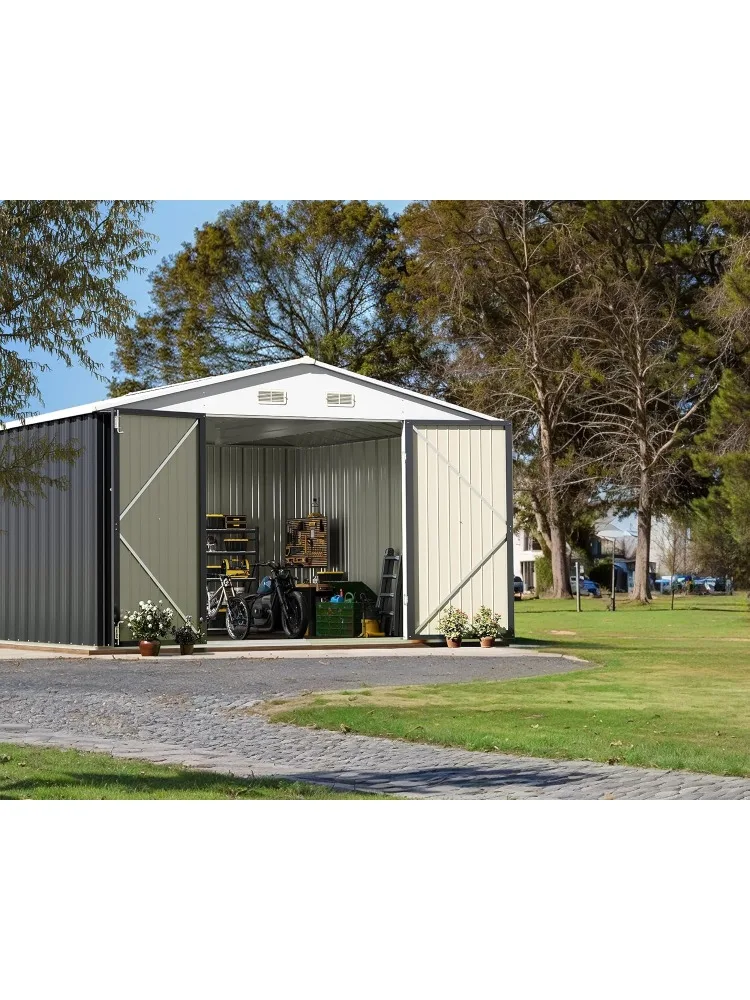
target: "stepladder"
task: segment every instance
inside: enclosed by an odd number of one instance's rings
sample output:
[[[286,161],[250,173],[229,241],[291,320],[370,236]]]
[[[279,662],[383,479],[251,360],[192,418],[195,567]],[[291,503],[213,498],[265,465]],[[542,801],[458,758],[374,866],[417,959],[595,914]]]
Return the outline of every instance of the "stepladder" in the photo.
[[[380,585],[376,607],[382,630],[386,636],[398,635],[401,627],[402,559],[401,554],[396,554],[392,547],[388,547],[384,553]]]

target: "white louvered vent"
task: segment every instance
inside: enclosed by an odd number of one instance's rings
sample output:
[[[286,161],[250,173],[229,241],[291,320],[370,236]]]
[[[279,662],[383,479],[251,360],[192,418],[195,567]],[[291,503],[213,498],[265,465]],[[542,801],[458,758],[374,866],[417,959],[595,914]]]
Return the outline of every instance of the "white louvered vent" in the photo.
[[[326,395],[326,401],[328,406],[342,406],[351,407],[355,405],[355,399],[354,394],[350,393],[328,392]]]
[[[286,391],[278,390],[258,390],[258,403],[266,405],[286,405],[287,401],[287,395]]]

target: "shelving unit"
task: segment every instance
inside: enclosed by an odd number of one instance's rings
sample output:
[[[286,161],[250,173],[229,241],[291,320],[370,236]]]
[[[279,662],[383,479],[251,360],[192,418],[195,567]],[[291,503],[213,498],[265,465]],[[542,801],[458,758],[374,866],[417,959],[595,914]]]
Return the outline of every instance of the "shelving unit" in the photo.
[[[206,530],[206,578],[208,589],[216,588],[222,578],[228,576],[235,586],[240,585],[244,593],[251,593],[253,584],[258,585],[259,526],[247,527],[245,515],[207,515]],[[219,609],[220,617],[208,625],[209,631],[224,631],[223,617],[224,607]],[[225,523],[222,527],[219,518]]]

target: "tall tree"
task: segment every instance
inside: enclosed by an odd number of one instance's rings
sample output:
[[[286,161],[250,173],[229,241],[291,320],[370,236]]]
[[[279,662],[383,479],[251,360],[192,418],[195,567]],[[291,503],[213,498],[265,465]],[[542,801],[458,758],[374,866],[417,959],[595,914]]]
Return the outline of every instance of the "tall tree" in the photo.
[[[110,387],[117,394],[159,383],[206,376],[306,355],[365,374],[418,388],[430,384],[429,362],[433,349],[428,338],[421,334],[401,296],[395,309],[400,276],[405,266],[404,254],[396,239],[396,222],[383,206],[361,201],[293,201],[283,209],[269,203],[244,202],[198,230],[192,243],[162,263],[152,277],[152,309],[119,338],[115,358],[119,378]]]
[[[718,390],[711,403],[710,416],[704,433],[697,438],[693,458],[698,471],[710,477],[712,484],[708,497],[695,503],[695,550],[709,571],[732,575],[741,584],[750,580],[750,201],[709,202],[708,215],[726,234],[725,265],[720,282],[707,290],[701,306],[720,337],[723,352],[724,368]]]
[[[721,352],[698,312],[705,291],[719,280],[721,264],[721,228],[706,218],[704,202],[656,202],[593,202],[584,206],[581,248],[589,291],[579,302],[581,323],[589,329],[587,352],[591,374],[584,399],[592,429],[588,442],[609,471],[606,481],[609,496],[622,508],[638,512],[638,532],[633,598],[646,602],[650,597],[648,569],[652,517],[689,504],[697,488],[685,450],[694,435],[704,427],[709,403],[716,390],[721,372]]]
[[[461,403],[513,420],[517,486],[532,509],[540,539],[551,557],[554,596],[571,596],[566,540],[569,530],[591,491],[591,472],[580,459],[579,438],[587,433],[577,397],[587,374],[581,360],[581,330],[571,306],[579,290],[580,277],[569,249],[576,244],[569,230],[577,223],[561,217],[558,204],[539,201],[437,201],[409,206],[400,224],[411,253],[407,285],[418,303],[419,318],[435,337],[453,345],[446,380],[449,392]]]
[[[57,359],[70,367],[75,363],[94,373],[99,367],[89,356],[88,347],[93,338],[117,336],[132,316],[132,304],[118,285],[150,250],[150,238],[140,224],[151,203],[139,201],[4,201],[0,202],[0,420],[20,420],[29,415],[29,400],[39,396],[39,373],[49,368],[48,361],[39,360],[39,355]],[[50,486],[64,486],[65,477],[44,475],[41,469],[48,459],[70,463],[77,455],[75,446],[61,446],[52,435],[29,444],[9,438],[0,439],[0,496],[9,502],[28,503]]]

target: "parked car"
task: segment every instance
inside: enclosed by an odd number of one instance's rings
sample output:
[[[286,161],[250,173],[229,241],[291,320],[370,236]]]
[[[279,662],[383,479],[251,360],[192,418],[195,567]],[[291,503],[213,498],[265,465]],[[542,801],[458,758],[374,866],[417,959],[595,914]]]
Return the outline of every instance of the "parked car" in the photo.
[[[696,590],[700,584],[700,592],[707,594],[725,594],[732,595],[733,589],[731,580],[725,578],[707,577],[695,580]]]
[[[524,584],[523,579],[519,576],[514,576],[513,593],[514,591],[514,599],[518,599],[520,600],[524,591]]]
[[[581,595],[586,597],[586,595],[598,598],[601,597],[601,591],[599,586],[592,580],[582,576],[579,581]],[[571,589],[574,597],[576,593],[576,580],[574,576],[570,578]]]

